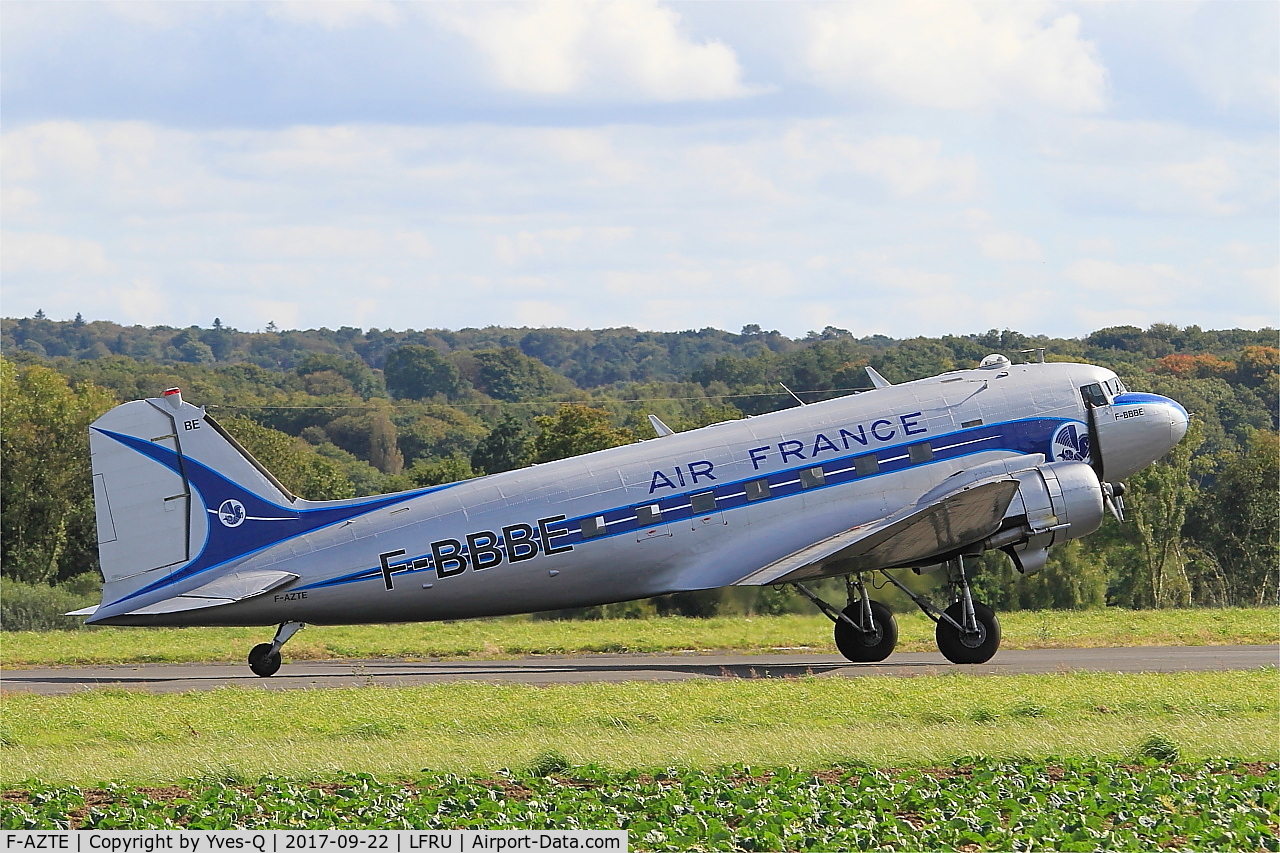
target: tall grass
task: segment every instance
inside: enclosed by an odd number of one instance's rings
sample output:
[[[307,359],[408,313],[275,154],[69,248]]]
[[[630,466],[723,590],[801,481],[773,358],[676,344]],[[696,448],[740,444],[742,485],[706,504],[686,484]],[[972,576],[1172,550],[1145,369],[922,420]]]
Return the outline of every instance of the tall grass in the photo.
[[[31,584],[0,578],[0,631],[14,632],[78,631],[85,628],[83,617],[72,617],[64,614],[101,602],[102,580],[96,573],[84,573],[57,585]]]
[[[811,766],[858,760],[878,765],[942,763],[960,757],[1130,756],[1157,740],[1187,759],[1221,756],[1253,760],[1277,760],[1280,672],[1273,668],[1251,672],[1120,675],[1103,673],[985,677],[959,675],[902,679],[818,678],[566,685],[551,687],[457,683],[408,688],[291,691],[237,688],[164,695],[108,689],[54,697],[6,693],[0,784],[32,779],[90,784],[116,778],[139,782],[171,780],[196,775],[255,777],[266,772],[301,777],[356,771],[392,776],[422,771],[479,772],[530,765],[542,754],[557,754],[572,763],[624,768],[675,766],[712,767],[736,763]]]

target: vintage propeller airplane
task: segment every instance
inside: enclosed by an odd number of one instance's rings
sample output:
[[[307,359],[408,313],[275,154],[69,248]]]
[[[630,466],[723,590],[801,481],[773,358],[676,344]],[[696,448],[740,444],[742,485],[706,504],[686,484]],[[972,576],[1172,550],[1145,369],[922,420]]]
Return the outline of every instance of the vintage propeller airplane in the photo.
[[[852,661],[883,661],[895,647],[898,632],[891,610],[868,596],[863,575],[880,572],[935,620],[938,649],[953,663],[984,663],[997,651],[1001,632],[993,610],[972,598],[964,558],[1001,548],[1027,575],[1041,569],[1051,546],[1097,530],[1106,507],[1122,519],[1122,480],[1165,454],[1186,434],[1188,412],[1171,398],[1127,391],[1112,370],[1080,363],[1013,363],[995,354],[976,367],[893,386],[868,367],[875,390],[677,434],[651,416],[658,438],[510,472],[410,492],[317,503],[295,497],[200,408],[185,402],[177,388],[157,398],[126,403],[101,416],[90,429],[100,559],[105,582],[102,605],[77,612],[100,625],[278,626],[274,639],[251,650],[248,665],[261,677],[278,671],[282,645],[306,623],[331,624],[449,620],[578,607],[730,585],[793,584],[833,620],[838,649]],[[952,601],[944,610],[902,584],[893,569],[945,570]],[[804,582],[844,575],[849,601],[843,610],[818,598]]]

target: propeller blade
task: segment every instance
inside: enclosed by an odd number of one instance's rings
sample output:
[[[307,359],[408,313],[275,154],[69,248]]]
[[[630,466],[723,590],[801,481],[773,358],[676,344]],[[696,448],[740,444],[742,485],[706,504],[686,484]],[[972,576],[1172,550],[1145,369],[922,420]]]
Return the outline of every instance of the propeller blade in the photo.
[[[1096,407],[1087,405],[1087,424],[1090,447],[1090,464],[1100,481],[1105,483],[1102,451],[1099,440],[1096,422]]]
[[[1123,484],[1114,485],[1107,482],[1101,483],[1104,503],[1117,521],[1123,524],[1125,521],[1123,495],[1125,490]]]

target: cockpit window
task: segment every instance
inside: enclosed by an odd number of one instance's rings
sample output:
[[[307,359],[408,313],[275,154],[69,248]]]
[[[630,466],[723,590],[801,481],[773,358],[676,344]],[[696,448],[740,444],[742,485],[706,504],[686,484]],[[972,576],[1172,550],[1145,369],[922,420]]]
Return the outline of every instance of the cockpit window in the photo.
[[[1113,377],[1101,384],[1109,400],[1114,400],[1115,397],[1126,392],[1124,385],[1118,377]]]
[[[1109,401],[1101,385],[1097,383],[1081,386],[1082,397],[1086,406],[1091,408],[1096,407],[1101,407],[1109,405]]]

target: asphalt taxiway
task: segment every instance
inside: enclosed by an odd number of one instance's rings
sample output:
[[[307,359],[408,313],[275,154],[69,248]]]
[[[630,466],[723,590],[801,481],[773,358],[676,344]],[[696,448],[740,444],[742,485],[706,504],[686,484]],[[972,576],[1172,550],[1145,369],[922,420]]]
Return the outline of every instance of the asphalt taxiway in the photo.
[[[0,669],[0,690],[56,695],[103,687],[133,689],[160,693],[208,690],[232,685],[273,690],[409,686],[454,681],[504,682],[543,685],[590,682],[673,681],[696,679],[819,677],[903,677],[954,674],[1000,675],[1094,671],[1126,673],[1239,670],[1280,665],[1280,645],[1257,646],[1206,646],[1020,650],[1002,650],[986,665],[952,665],[937,653],[897,653],[880,664],[853,664],[838,655],[806,654],[692,654],[540,656],[508,660],[465,661],[343,660],[288,662],[272,678],[256,678],[245,664],[136,664],[108,666]]]

